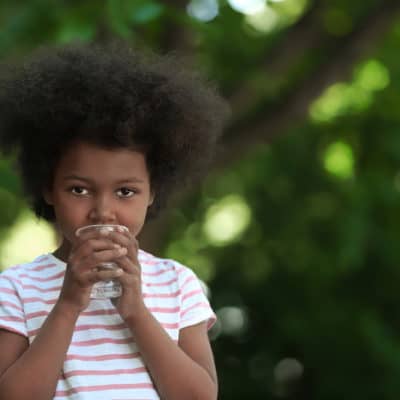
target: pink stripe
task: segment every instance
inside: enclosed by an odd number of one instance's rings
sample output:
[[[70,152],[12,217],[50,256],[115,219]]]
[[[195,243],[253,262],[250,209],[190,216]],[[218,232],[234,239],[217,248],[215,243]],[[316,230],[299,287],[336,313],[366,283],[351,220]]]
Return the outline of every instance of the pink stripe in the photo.
[[[15,284],[15,282],[21,285],[22,285],[22,281],[14,277],[12,278],[8,276],[4,276],[3,274],[2,279],[4,279],[8,281],[13,285]]]
[[[39,317],[45,317],[49,314],[48,313],[47,311],[37,311],[39,312],[35,312],[26,314],[26,319],[28,320]]]
[[[195,290],[188,292],[184,295],[182,297],[182,301],[187,299],[195,295],[203,293],[202,289],[199,289]]]
[[[173,283],[176,283],[177,281],[177,279],[175,278],[168,281],[163,282],[151,283],[144,282],[144,285],[147,286],[167,286]]]
[[[160,323],[164,329],[178,329],[179,327],[179,323],[164,323],[160,322]]]
[[[26,274],[21,274],[20,277],[24,277],[33,280],[33,281],[46,282],[58,279],[63,277],[65,273],[65,271],[62,271],[58,273],[49,277],[44,278],[40,277],[33,277]]]
[[[187,270],[187,269],[182,266],[177,264],[175,268],[179,274]]]
[[[28,298],[24,298],[22,299],[24,303],[31,303],[38,302],[46,304],[51,305],[56,303],[57,299],[44,300],[38,297],[32,297]]]
[[[97,324],[77,325],[74,330],[75,331],[81,331],[93,329],[115,330],[121,330],[126,329],[126,325],[122,323],[123,324],[111,325]],[[29,336],[35,336],[39,332],[40,328],[34,330],[28,331]]]
[[[162,313],[175,313],[179,311],[180,309],[180,307],[148,307],[149,311],[153,313],[157,312]]]
[[[3,321],[8,321],[24,323],[26,321],[23,318],[14,316],[1,316],[0,319]]]
[[[49,259],[50,258],[49,255],[45,254],[45,255],[40,256],[35,260],[34,261],[38,263],[44,262],[44,261]]]
[[[183,289],[186,285],[192,281],[194,281],[197,279],[192,275],[191,275],[187,277],[183,283],[181,287],[181,290],[183,290]]]
[[[3,293],[15,295],[17,296],[18,294],[15,289],[4,288],[0,287],[0,293]]]
[[[130,374],[133,374],[147,372],[147,369],[144,367],[137,367],[139,368],[128,369],[124,369],[104,370],[75,370],[65,373],[64,374],[65,378],[68,378],[74,376],[85,376],[90,375],[94,376],[109,375]]]
[[[21,312],[23,312],[23,310],[20,306],[16,305],[15,304],[8,301],[1,301],[1,305],[3,306],[7,306],[15,309]]]
[[[150,383],[139,383],[137,384],[117,384],[107,385],[87,386],[77,387],[64,391],[56,391],[55,396],[62,396],[67,397],[73,394],[83,392],[94,392],[98,391],[101,392],[107,390],[112,390],[135,389],[152,389],[155,387]]]
[[[131,338],[115,339],[109,338],[91,339],[93,340],[80,341],[72,342],[71,345],[78,346],[94,346],[96,345],[109,343],[116,344],[124,344],[133,343],[133,338],[129,337]]]
[[[151,255],[148,256],[150,257],[142,258],[144,257],[139,257],[139,261],[144,264],[151,266],[157,265],[170,266],[173,264],[172,260],[164,259],[157,258]]]
[[[208,308],[208,304],[204,302],[198,302],[191,306],[186,309],[180,313],[180,317],[182,317],[190,311],[194,309],[195,308]]]
[[[110,315],[114,315],[119,314],[117,310],[114,308],[112,309],[104,309],[89,311],[85,311],[80,314],[83,316],[95,316]],[[181,307],[148,307],[148,310],[153,313],[157,312],[160,313],[175,313],[179,311]]]
[[[180,290],[177,291],[172,293],[143,293],[143,297],[146,298],[175,298],[179,296],[180,294]]]
[[[43,293],[45,293],[59,291],[61,290],[61,286],[52,287],[48,288],[44,288],[46,289],[33,285],[24,285],[24,284],[22,285],[23,289],[33,289]]]
[[[159,276],[165,273],[167,273],[174,270],[174,268],[168,268],[170,269],[159,270],[154,272],[150,272],[144,271],[142,269],[142,274],[145,276]]]
[[[117,315],[120,313],[115,309],[101,309],[99,310],[85,311],[80,314],[86,317],[94,316]],[[163,313],[170,314],[177,313],[180,309],[180,307],[148,307],[149,311],[153,313]],[[26,314],[26,319],[28,320],[34,318],[43,317],[47,317],[49,313],[48,311],[39,311],[35,312]],[[8,305],[17,309],[22,312],[22,309],[10,303]],[[7,304],[4,301],[3,304]]]
[[[53,263],[49,263],[51,264],[40,265],[32,268],[29,270],[36,271],[41,271],[47,269],[52,268],[57,266],[57,264]]]
[[[82,355],[74,354],[67,355],[66,360],[68,361],[72,360],[89,361],[101,361],[112,360],[129,359],[138,358],[139,356],[139,352],[135,352],[137,353],[119,354],[106,354],[102,355],[86,356]]]

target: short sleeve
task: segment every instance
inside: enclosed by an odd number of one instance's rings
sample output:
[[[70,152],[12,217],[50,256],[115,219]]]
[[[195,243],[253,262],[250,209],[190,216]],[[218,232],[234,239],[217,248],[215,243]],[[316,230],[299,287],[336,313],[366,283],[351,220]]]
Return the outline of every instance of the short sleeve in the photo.
[[[14,277],[6,271],[0,274],[0,329],[4,329],[21,335],[27,337],[27,327],[20,295],[19,296],[18,287],[19,285],[16,278]]]
[[[198,278],[193,271],[185,267],[181,266],[179,272],[180,293],[181,299],[180,322],[179,327],[180,329],[206,321],[208,329],[210,329],[216,321],[216,316],[211,307],[200,282]]]

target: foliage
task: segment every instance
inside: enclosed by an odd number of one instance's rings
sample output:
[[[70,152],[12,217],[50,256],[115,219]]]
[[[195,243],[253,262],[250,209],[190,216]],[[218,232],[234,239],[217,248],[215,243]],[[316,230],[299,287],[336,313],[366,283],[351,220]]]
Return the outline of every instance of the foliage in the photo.
[[[188,55],[188,60],[218,84],[231,103],[234,112],[218,165],[201,188],[191,192],[171,211],[161,239],[151,230],[147,245],[190,265],[208,284],[219,321],[211,332],[220,380],[220,399],[264,399],[283,398],[329,400],[346,398],[357,399],[397,399],[400,392],[400,319],[397,315],[400,255],[397,246],[400,235],[400,112],[400,60],[396,52],[400,34],[400,20],[394,18],[397,2],[372,0],[347,2],[342,0],[309,2],[297,0],[268,1],[256,14],[246,15],[232,8],[233,1],[191,1],[191,15],[208,15],[209,21],[203,21],[187,14],[182,1],[164,3],[152,0],[91,2],[35,0],[27,4],[9,1],[0,6],[0,18],[3,28],[0,38],[0,55],[17,57],[43,43],[68,41],[72,39],[103,40],[118,34],[139,46],[149,46],[159,51],[175,49]],[[19,185],[7,162],[0,163],[0,225],[3,238],[22,206]],[[364,53],[358,52],[362,41],[367,44]]]

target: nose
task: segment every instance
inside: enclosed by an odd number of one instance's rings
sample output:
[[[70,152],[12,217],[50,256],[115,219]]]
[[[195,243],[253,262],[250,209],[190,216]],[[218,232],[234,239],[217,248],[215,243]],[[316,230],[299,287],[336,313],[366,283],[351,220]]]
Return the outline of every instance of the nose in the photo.
[[[116,222],[116,214],[112,199],[105,195],[99,195],[94,198],[89,214],[89,220],[94,224],[110,224]]]

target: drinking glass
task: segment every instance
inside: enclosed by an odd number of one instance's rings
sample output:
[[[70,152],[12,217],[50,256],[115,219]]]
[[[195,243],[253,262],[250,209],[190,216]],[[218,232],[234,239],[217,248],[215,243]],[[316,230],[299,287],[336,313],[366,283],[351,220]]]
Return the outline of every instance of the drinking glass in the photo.
[[[100,281],[95,283],[92,288],[91,294],[91,298],[96,299],[103,299],[114,298],[119,297],[122,293],[122,288],[120,282],[117,280],[113,279],[109,281]],[[98,231],[102,231],[106,230],[110,232],[115,231],[121,229],[128,232],[128,228],[126,226],[114,224],[96,224],[84,226],[78,229],[75,234],[78,236],[84,232],[86,232],[94,230]],[[100,270],[115,269],[119,266],[114,262],[105,262],[98,265],[96,269]]]

